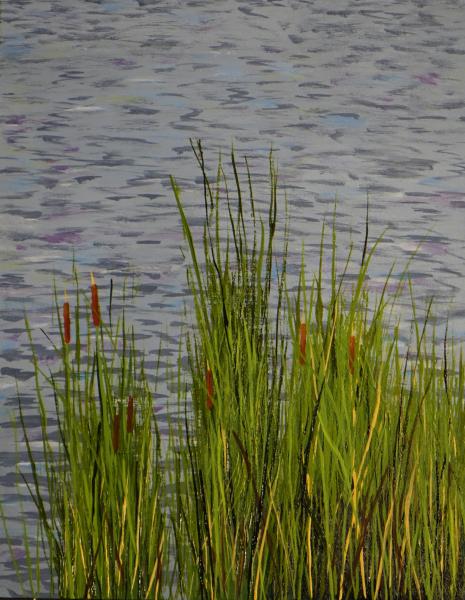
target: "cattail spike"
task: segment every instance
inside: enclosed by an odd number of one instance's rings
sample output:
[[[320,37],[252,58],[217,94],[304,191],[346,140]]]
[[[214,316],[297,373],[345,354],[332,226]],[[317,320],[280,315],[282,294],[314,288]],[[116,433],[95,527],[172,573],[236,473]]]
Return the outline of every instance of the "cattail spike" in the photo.
[[[118,412],[114,417],[113,423],[112,438],[112,444],[114,452],[117,452],[119,448],[119,444],[120,424],[120,413]]]
[[[349,354],[349,368],[352,375],[354,374],[354,366],[356,354],[356,340],[355,335],[350,335],[349,340],[349,346],[348,350]]]
[[[100,325],[100,311],[98,294],[98,290],[93,273],[91,271],[91,305],[92,317],[95,328]]]
[[[68,295],[65,288],[64,297],[63,312],[64,342],[65,344],[69,344],[71,339],[71,332],[70,313],[70,309],[68,299]]]
[[[127,413],[126,429],[128,433],[132,433],[133,432],[134,424],[134,404],[133,397],[130,395],[128,400]]]

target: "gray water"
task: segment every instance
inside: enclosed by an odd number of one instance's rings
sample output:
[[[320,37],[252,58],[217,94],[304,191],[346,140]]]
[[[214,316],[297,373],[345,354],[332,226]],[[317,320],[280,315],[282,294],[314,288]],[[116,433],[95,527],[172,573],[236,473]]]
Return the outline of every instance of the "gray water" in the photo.
[[[434,294],[439,323],[449,317],[449,331],[459,340],[465,340],[465,2],[448,0],[322,1],[219,0],[207,1],[156,0],[70,1],[17,0],[1,3],[0,48],[0,238],[1,260],[0,285],[0,490],[13,534],[20,532],[18,499],[26,496],[24,486],[14,489],[16,456],[10,418],[17,404],[16,381],[25,404],[32,437],[40,444],[29,351],[23,318],[27,310],[43,364],[53,365],[53,349],[39,330],[53,331],[51,284],[55,276],[59,292],[70,286],[73,254],[84,282],[93,270],[104,294],[112,277],[119,286],[125,277],[135,275],[141,289],[131,317],[151,365],[162,338],[165,363],[176,354],[186,290],[182,232],[169,180],[172,173],[183,189],[189,215],[201,225],[201,183],[188,138],[202,138],[209,168],[214,169],[219,150],[227,157],[233,143],[238,156],[247,155],[265,204],[267,157],[272,144],[279,167],[281,209],[287,193],[291,223],[291,274],[296,272],[303,241],[309,274],[316,266],[321,222],[331,217],[336,196],[339,249],[344,259],[350,240],[362,247],[367,193],[370,201],[370,241],[388,228],[371,271],[370,287],[377,291],[394,260],[400,270],[419,243],[423,242],[410,270],[419,304]],[[19,592],[5,543],[0,546],[0,594]],[[168,388],[159,397],[160,419],[166,419]],[[33,506],[24,504],[34,524]],[[14,551],[22,557],[19,539]]]

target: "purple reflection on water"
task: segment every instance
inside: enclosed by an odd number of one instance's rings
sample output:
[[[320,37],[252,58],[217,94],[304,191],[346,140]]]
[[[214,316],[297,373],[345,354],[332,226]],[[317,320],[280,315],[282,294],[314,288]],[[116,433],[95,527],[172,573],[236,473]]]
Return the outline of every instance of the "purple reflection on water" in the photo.
[[[26,118],[24,115],[12,115],[8,117],[7,117],[4,122],[9,125],[19,125],[25,122]]]
[[[436,242],[423,242],[420,248],[422,252],[431,256],[435,256],[444,255],[448,253],[448,251],[446,243]]]
[[[439,74],[433,72],[431,73],[423,74],[415,76],[415,78],[419,81],[424,84],[433,85],[437,85],[439,80]]]
[[[12,547],[12,551],[13,553],[14,559],[18,561],[22,560],[26,557],[26,553],[23,547]]]
[[[60,243],[77,243],[81,241],[81,237],[79,233],[75,231],[61,231],[56,233],[43,236],[39,238],[49,243],[59,244]]]
[[[126,59],[124,58],[115,58],[110,61],[113,65],[127,68],[130,67],[135,66],[135,61]]]

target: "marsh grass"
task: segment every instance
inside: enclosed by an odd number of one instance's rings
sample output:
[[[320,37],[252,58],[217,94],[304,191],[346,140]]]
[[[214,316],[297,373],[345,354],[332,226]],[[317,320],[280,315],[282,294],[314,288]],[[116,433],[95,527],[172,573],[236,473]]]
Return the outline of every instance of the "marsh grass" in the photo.
[[[181,598],[192,599],[385,599],[398,598],[459,599],[465,597],[465,452],[464,361],[446,335],[440,343],[430,322],[431,302],[421,316],[406,272],[396,293],[388,298],[390,274],[376,299],[368,291],[368,270],[379,241],[369,246],[368,215],[362,255],[356,262],[350,249],[342,273],[337,272],[335,221],[330,234],[323,225],[318,269],[308,278],[303,255],[297,286],[289,290],[287,280],[287,219],[281,249],[276,250],[279,199],[276,167],[270,154],[270,196],[267,212],[258,209],[247,161],[241,170],[232,152],[229,178],[220,159],[214,178],[208,175],[201,142],[191,144],[202,173],[205,219],[202,244],[196,244],[177,181],[171,181],[188,249],[187,281],[193,298],[194,326],[181,338],[177,379],[178,416],[171,419],[167,455],[160,458],[160,444],[147,377],[124,316],[108,326],[95,302],[95,289],[86,301],[84,334],[80,331],[82,295],[77,277],[71,333],[55,296],[60,334],[56,349],[63,368],[57,375],[46,374],[33,354],[44,445],[49,511],[45,508],[20,404],[20,415],[33,475],[30,491],[37,508],[56,593],[61,597]],[[61,444],[58,455],[49,448],[42,388],[46,383],[53,392]],[[412,325],[407,351],[401,352],[401,324],[393,320],[392,311],[402,292],[410,297]],[[350,286],[345,274],[355,268],[358,274]],[[186,354],[189,369],[181,367]]]
[[[325,228],[321,237],[319,270],[307,285],[303,260],[298,288],[291,294],[286,287],[286,243],[279,264],[275,260],[274,242],[277,208],[277,171],[270,155],[270,199],[268,215],[262,220],[255,209],[252,184],[247,164],[244,192],[233,153],[231,192],[221,163],[215,179],[209,181],[200,143],[193,147],[203,174],[205,218],[202,259],[196,247],[176,182],[172,183],[190,253],[189,284],[194,297],[196,329],[187,340],[190,393],[180,385],[179,396],[187,403],[184,425],[172,435],[182,442],[176,453],[176,501],[172,516],[182,597],[190,598],[459,598],[464,597],[465,515],[463,438],[465,422],[463,361],[457,358],[445,336],[440,357],[433,327],[429,327],[430,304],[422,326],[407,277],[405,289],[410,289],[413,325],[407,353],[400,353],[399,324],[393,324],[390,311],[401,291],[387,299],[388,277],[382,294],[373,302],[367,290],[367,272],[378,242],[368,248],[368,227],[355,285],[345,285],[344,274],[336,273],[336,243],[334,222],[330,253],[331,277],[326,298],[324,264]],[[222,201],[228,208],[227,224],[219,223]],[[252,236],[246,233],[252,222]]]
[[[143,358],[136,351],[133,331],[127,326],[124,311],[112,325],[107,324],[100,311],[97,285],[92,277],[91,300],[80,290],[78,274],[74,269],[75,294],[73,303],[66,297],[62,308],[55,289],[55,309],[59,331],[53,339],[44,332],[55,351],[61,367],[57,373],[46,372],[38,359],[29,323],[26,317],[26,328],[30,339],[43,444],[42,455],[45,477],[39,479],[36,458],[32,450],[19,396],[19,417],[32,473],[32,481],[21,475],[36,506],[40,525],[40,537],[45,549],[51,577],[51,594],[62,598],[87,597],[100,598],[161,597],[162,578],[168,542],[161,502],[163,484],[160,465],[160,441],[154,418],[152,393],[145,374]],[[58,430],[58,452],[50,444],[46,396],[51,394],[55,404],[54,423]],[[34,586],[30,575],[30,591],[35,595],[40,593],[41,581],[37,571]],[[111,319],[113,288],[111,284],[109,323]],[[32,562],[27,549],[27,559]]]

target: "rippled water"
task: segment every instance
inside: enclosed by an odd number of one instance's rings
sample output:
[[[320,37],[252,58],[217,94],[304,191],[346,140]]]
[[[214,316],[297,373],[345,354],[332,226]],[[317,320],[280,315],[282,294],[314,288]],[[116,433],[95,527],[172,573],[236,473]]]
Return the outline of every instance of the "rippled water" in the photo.
[[[371,284],[376,290],[394,259],[402,266],[419,241],[424,242],[411,268],[416,298],[437,297],[436,313],[450,318],[449,330],[459,339],[465,339],[465,62],[465,3],[451,0],[319,1],[224,0],[196,1],[127,0],[72,2],[18,0],[0,3],[0,137],[0,237],[2,264],[0,276],[0,406],[1,440],[0,489],[8,510],[12,531],[18,531],[17,491],[12,488],[15,467],[14,436],[8,420],[16,402],[15,378],[28,407],[28,424],[39,433],[23,314],[26,309],[38,339],[41,358],[51,360],[51,349],[39,329],[51,330],[51,288],[54,275],[59,289],[69,285],[73,252],[84,279],[93,269],[103,290],[112,277],[118,285],[127,274],[137,274],[141,292],[132,314],[141,342],[153,362],[161,335],[167,357],[176,352],[185,291],[181,228],[169,182],[169,174],[175,175],[184,191],[190,215],[197,219],[201,188],[198,169],[189,146],[189,137],[202,138],[210,167],[214,167],[219,149],[227,154],[233,142],[238,155],[247,154],[260,191],[266,190],[267,154],[272,144],[279,164],[281,186],[287,191],[291,221],[291,264],[297,265],[301,242],[305,243],[309,272],[314,266],[322,219],[331,215],[337,194],[340,249],[343,256],[350,236],[361,243],[367,191],[371,202],[371,234],[373,238],[389,227],[373,267]],[[0,594],[19,590],[8,563],[7,548],[2,544]]]

